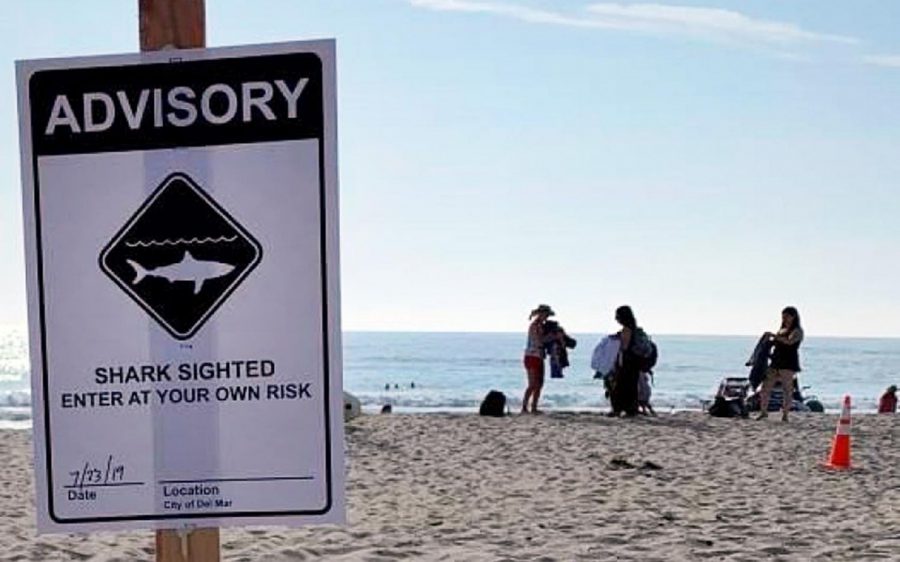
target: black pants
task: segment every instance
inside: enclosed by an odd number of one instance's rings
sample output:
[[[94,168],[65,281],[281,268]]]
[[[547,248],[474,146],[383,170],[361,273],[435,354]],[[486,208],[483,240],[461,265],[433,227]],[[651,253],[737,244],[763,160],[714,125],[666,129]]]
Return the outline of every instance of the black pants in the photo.
[[[624,363],[617,371],[615,375],[615,385],[611,397],[613,412],[618,413],[624,412],[627,415],[636,415],[638,411],[638,392],[639,370],[632,360],[631,362],[626,356]]]

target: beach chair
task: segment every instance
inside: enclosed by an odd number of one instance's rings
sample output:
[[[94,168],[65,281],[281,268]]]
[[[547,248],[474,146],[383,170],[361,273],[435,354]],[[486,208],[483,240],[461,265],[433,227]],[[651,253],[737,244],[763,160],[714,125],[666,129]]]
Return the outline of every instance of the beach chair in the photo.
[[[717,417],[747,417],[749,411],[746,404],[746,401],[750,386],[749,379],[745,377],[724,377],[720,383],[714,399],[711,405],[704,404],[704,409],[711,415]]]
[[[735,399],[746,400],[749,390],[750,383],[748,378],[744,377],[725,377],[720,383],[719,389],[716,396],[721,396],[726,399]]]

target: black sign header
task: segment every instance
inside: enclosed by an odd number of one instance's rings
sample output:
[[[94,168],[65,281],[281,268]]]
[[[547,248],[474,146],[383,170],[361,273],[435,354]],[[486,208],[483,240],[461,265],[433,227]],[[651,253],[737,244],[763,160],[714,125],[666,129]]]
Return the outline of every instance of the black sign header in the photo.
[[[323,132],[322,65],[317,55],[308,53],[207,60],[182,61],[174,54],[170,63],[39,71],[32,75],[29,84],[34,155],[88,153],[213,145],[322,137]]]

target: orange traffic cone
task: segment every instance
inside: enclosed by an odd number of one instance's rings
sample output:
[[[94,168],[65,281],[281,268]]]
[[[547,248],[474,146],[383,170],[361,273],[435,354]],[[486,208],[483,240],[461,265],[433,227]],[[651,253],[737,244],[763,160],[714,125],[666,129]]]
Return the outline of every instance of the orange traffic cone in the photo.
[[[851,468],[851,456],[850,433],[851,424],[850,409],[850,395],[844,397],[842,412],[838,423],[833,441],[830,457],[825,467],[842,470]]]

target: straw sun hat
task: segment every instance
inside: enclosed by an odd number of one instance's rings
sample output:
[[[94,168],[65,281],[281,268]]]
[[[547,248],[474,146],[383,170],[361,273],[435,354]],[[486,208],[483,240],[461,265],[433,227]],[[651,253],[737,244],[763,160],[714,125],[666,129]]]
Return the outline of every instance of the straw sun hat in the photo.
[[[532,317],[542,313],[548,316],[553,316],[556,314],[549,305],[544,304],[540,304],[538,307],[531,311],[531,315]]]

